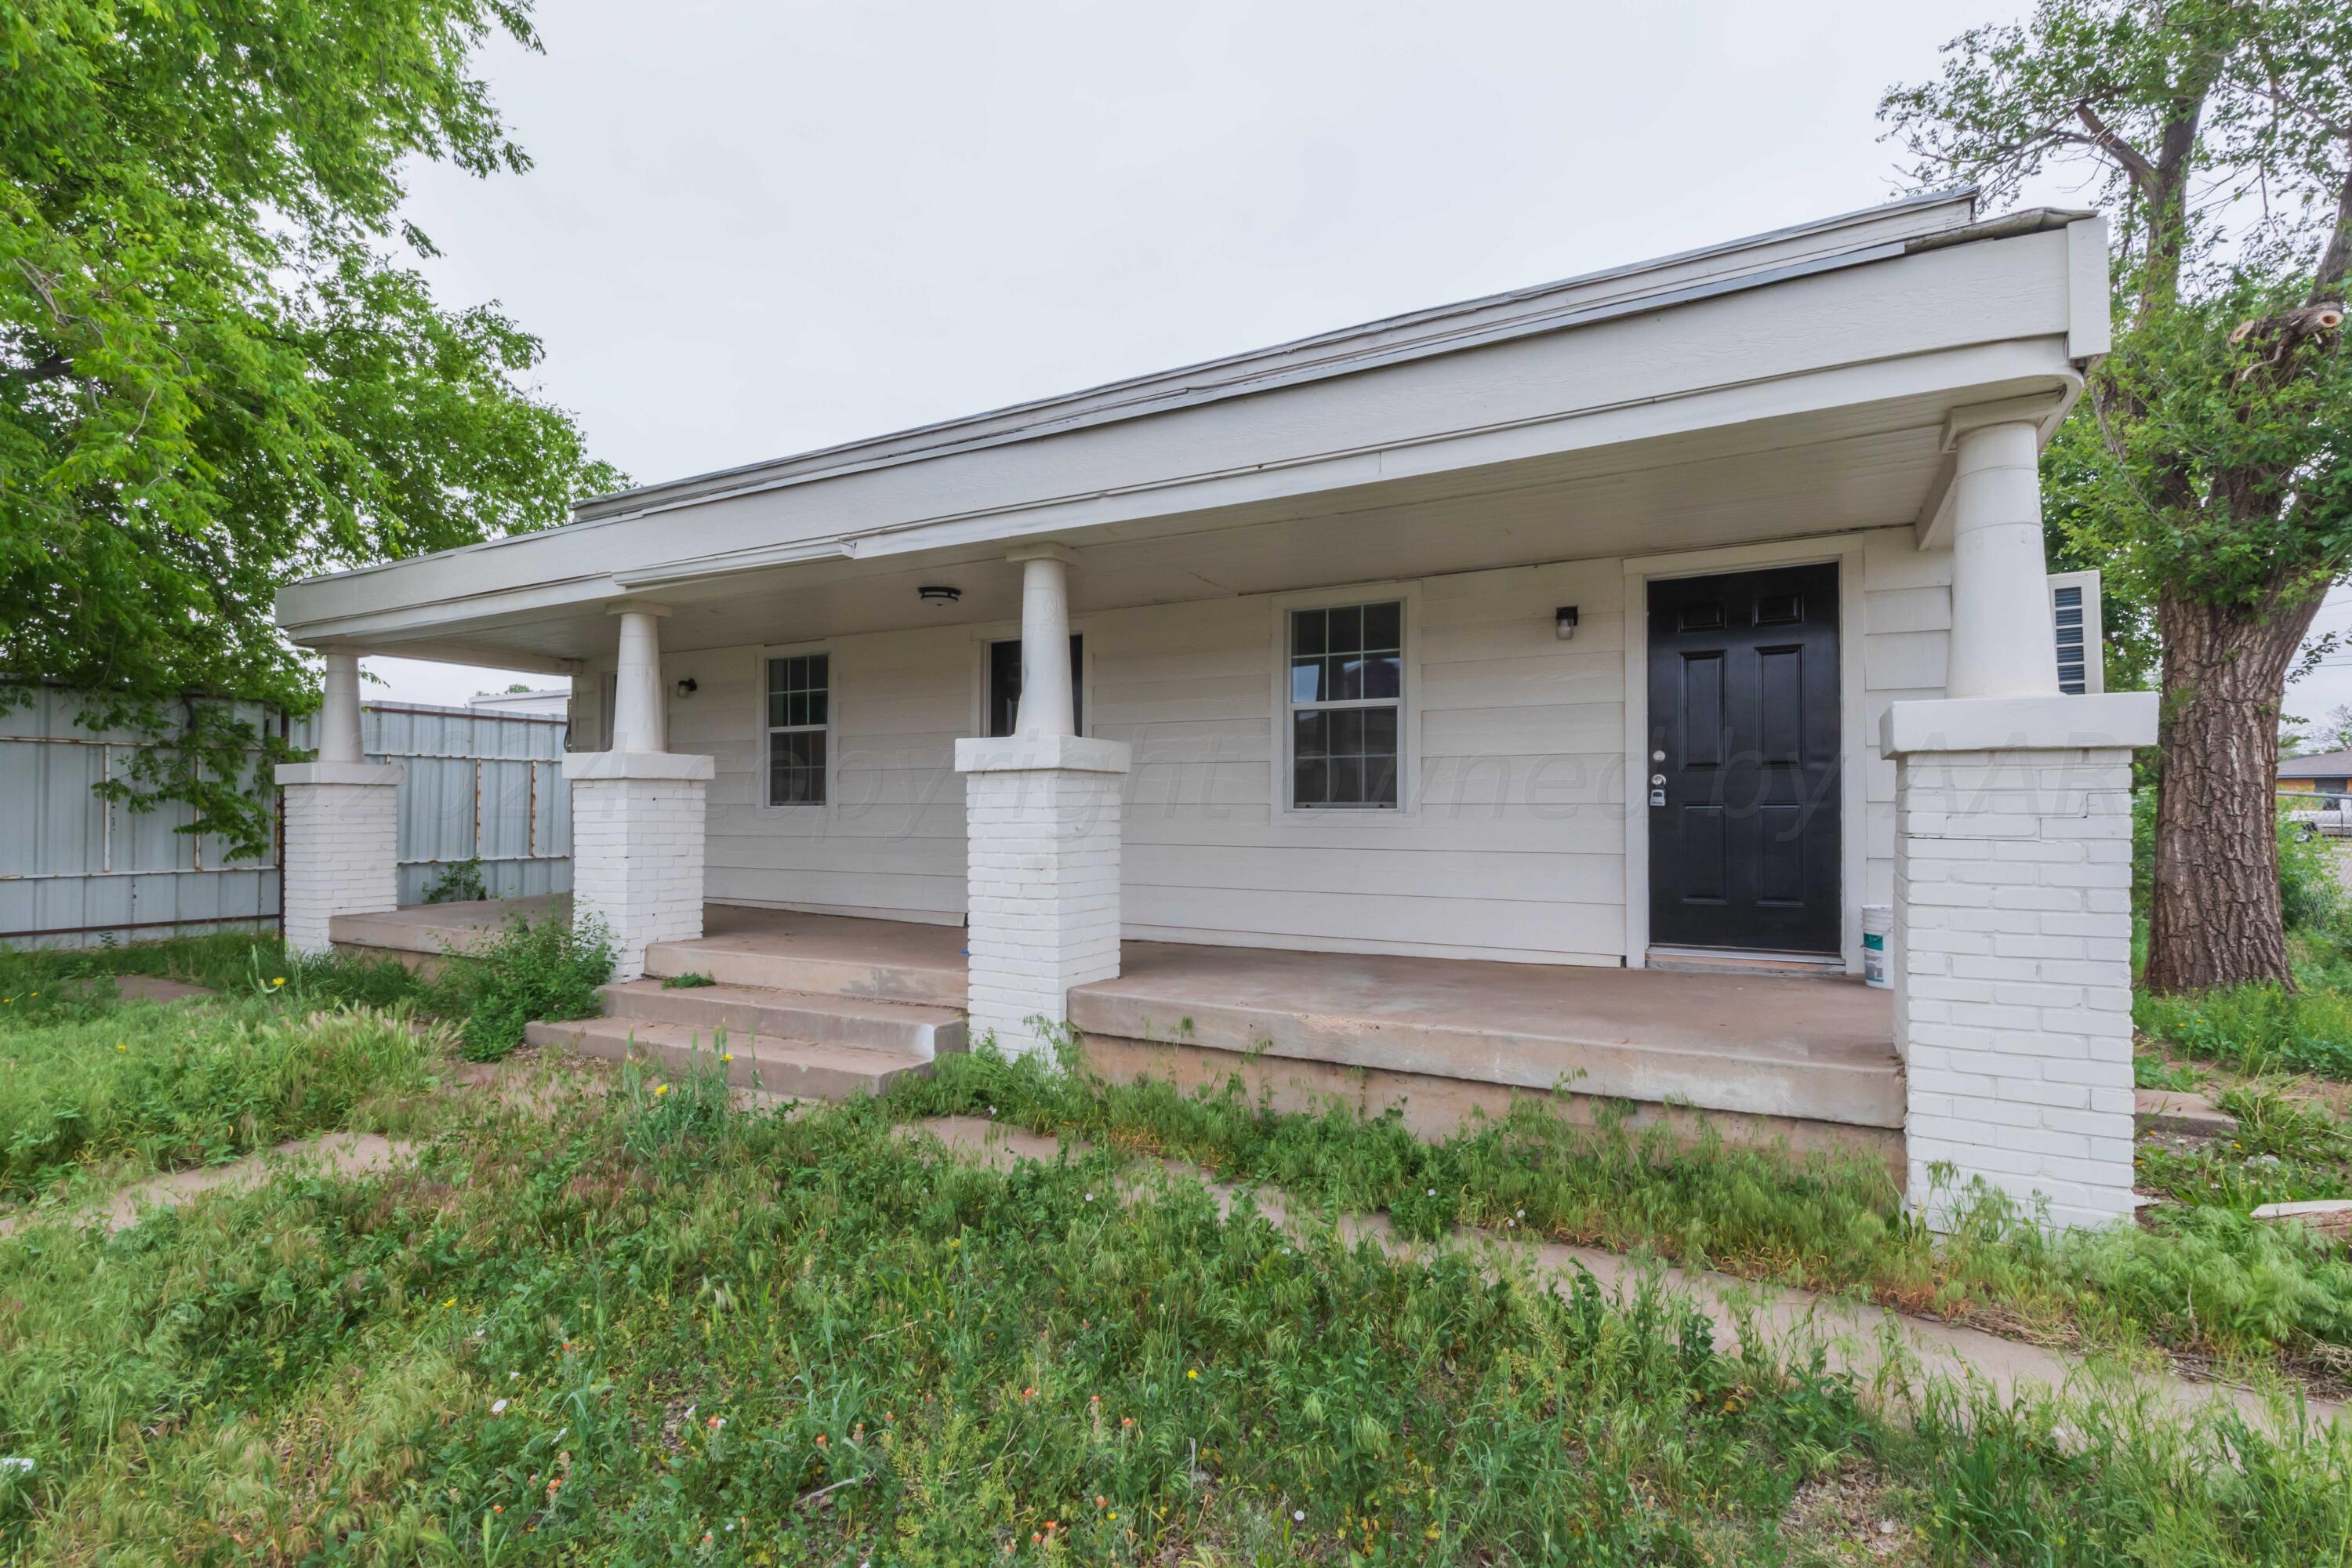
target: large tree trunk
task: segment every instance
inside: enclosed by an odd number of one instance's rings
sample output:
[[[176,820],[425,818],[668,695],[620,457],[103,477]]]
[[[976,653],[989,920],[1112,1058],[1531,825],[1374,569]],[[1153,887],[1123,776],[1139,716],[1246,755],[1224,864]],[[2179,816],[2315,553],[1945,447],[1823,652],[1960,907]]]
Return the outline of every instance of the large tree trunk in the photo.
[[[2184,992],[2262,980],[2293,984],[2286,960],[2275,840],[2277,732],[2287,673],[2319,605],[2317,594],[2292,605],[2273,600],[2263,612],[2221,609],[2165,592],[2158,604],[2163,662],[2161,763],[2154,848],[2154,888],[2145,983],[2152,991]]]

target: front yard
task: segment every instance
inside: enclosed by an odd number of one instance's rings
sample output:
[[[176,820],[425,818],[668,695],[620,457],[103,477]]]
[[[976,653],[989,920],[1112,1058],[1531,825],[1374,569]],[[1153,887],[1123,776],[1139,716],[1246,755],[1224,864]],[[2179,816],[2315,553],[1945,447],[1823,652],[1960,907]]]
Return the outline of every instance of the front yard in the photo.
[[[1432,1147],[1384,1121],[1274,1115],[1239,1097],[1108,1087],[975,1054],[877,1102],[791,1112],[733,1108],[716,1084],[518,1058],[502,1088],[454,1089],[458,1035],[418,1019],[408,981],[339,964],[299,971],[218,942],[87,961],[236,983],[236,995],[173,1006],[117,1004],[52,961],[20,961],[0,1013],[16,1231],[0,1239],[0,1557],[9,1561],[973,1563],[979,1562],[2342,1563],[2352,1531],[2352,1433],[2275,1436],[2231,1415],[2180,1423],[2121,1399],[1999,1401],[1917,1374],[1863,1386],[1790,1342],[1724,1352],[1692,1305],[1662,1289],[1624,1301],[1459,1240],[1402,1255],[1345,1243],[1327,1221],[1276,1223],[1148,1158],[1178,1155],[1230,1181],[1279,1183],[1297,1210],[1387,1208],[1402,1233],[1436,1238],[1461,1224],[1653,1253],[1967,1318],[2013,1333],[2318,1380],[2352,1340],[2352,1277],[2340,1254],[2214,1206],[2185,1206],[2160,1229],[2053,1244],[1996,1215],[1940,1247],[1901,1216],[1882,1171],[1710,1148],[1681,1154],[1612,1128],[1586,1133],[1534,1111]],[[290,1172],[107,1232],[73,1207],[149,1169],[221,1158],[329,1126],[399,1131],[419,1153],[376,1175]],[[1060,1159],[1001,1168],[952,1152],[921,1127],[954,1112],[1073,1139]]]

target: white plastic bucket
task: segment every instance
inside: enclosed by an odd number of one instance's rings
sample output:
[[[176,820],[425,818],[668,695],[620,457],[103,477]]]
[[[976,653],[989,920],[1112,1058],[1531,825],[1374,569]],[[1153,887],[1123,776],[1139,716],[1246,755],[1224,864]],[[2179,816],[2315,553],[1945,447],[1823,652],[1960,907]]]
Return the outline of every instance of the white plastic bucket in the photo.
[[[1864,980],[1869,986],[1890,988],[1889,948],[1893,921],[1891,906],[1866,905],[1862,908],[1862,940]]]

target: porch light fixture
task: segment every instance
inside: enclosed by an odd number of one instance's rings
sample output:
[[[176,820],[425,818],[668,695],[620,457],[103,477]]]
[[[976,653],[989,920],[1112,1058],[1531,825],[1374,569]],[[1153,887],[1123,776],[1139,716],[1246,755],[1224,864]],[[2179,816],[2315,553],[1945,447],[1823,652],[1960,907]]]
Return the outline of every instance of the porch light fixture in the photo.
[[[1565,641],[1573,639],[1579,622],[1579,608],[1575,605],[1562,605],[1555,610],[1555,636],[1559,640]]]
[[[926,604],[942,607],[953,605],[960,601],[961,595],[961,588],[949,585],[931,584],[920,586],[918,590],[919,599]]]
[[[695,679],[689,677],[676,682],[675,691],[677,698],[681,700],[692,697],[699,688]]]

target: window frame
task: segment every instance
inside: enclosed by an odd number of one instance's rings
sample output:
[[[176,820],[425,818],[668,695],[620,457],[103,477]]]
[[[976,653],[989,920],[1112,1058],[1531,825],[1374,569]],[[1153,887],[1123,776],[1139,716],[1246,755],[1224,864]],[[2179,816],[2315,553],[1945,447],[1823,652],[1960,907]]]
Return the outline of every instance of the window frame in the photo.
[[[997,643],[1022,640],[1023,628],[1017,621],[979,624],[970,628],[972,642],[970,736],[989,736],[992,647]],[[1077,719],[1077,734],[1091,737],[1096,731],[1098,692],[1095,674],[1097,653],[1096,616],[1072,616],[1067,626],[1072,636],[1081,639],[1080,662],[1075,672],[1087,695]]]
[[[752,689],[759,738],[755,810],[762,815],[781,814],[830,813],[838,796],[840,700],[842,692],[841,662],[838,649],[829,642],[762,647],[758,655]],[[826,721],[824,725],[769,726],[769,666],[773,659],[824,656],[827,660]],[[772,797],[773,738],[777,733],[821,732],[825,736],[825,757],[822,772],[824,800],[775,802]]]
[[[1422,600],[1419,583],[1390,581],[1275,595],[1272,599],[1271,681],[1272,698],[1270,805],[1278,818],[1368,824],[1408,819],[1416,816],[1420,805],[1422,669],[1419,645]],[[1400,694],[1397,699],[1360,699],[1332,702],[1295,702],[1289,685],[1292,612],[1391,602],[1401,605]],[[1293,714],[1300,709],[1362,709],[1392,705],[1398,713],[1397,803],[1394,806],[1299,805],[1294,800]]]

